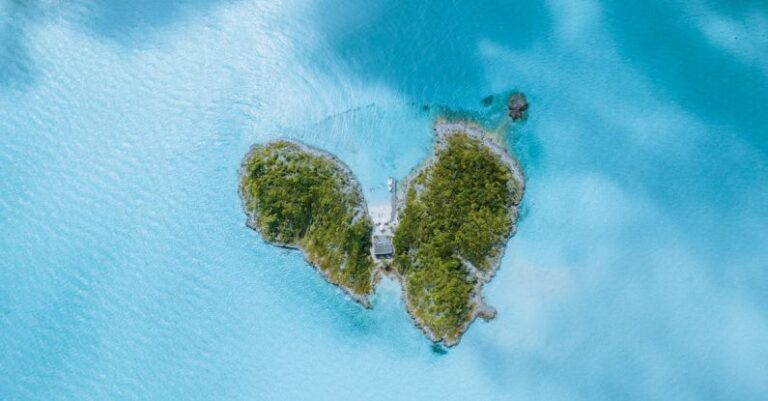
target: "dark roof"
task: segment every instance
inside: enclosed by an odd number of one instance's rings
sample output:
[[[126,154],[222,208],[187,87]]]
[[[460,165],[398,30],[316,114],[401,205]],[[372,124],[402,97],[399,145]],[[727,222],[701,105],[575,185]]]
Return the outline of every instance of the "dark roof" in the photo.
[[[393,251],[392,238],[389,236],[384,236],[378,235],[373,237],[374,250],[374,254],[378,256],[379,255],[392,255]]]

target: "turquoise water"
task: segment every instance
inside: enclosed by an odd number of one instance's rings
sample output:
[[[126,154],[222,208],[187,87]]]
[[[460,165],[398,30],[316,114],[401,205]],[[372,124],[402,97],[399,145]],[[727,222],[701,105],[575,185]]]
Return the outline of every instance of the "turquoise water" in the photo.
[[[768,121],[768,5],[760,1],[601,2],[594,0],[531,2],[400,2],[154,1],[0,1],[0,400],[589,400],[604,399],[763,400],[768,398]],[[526,91],[532,103],[530,119],[511,133],[510,141],[529,177],[521,225],[486,296],[499,313],[493,322],[476,322],[456,348],[437,353],[404,313],[396,284],[384,282],[371,311],[362,310],[307,267],[299,254],[268,247],[246,227],[236,190],[238,164],[251,143],[292,136],[336,153],[354,169],[370,197],[376,198],[387,175],[403,176],[430,151],[431,113],[421,110],[423,104],[480,110],[482,97],[515,88]]]

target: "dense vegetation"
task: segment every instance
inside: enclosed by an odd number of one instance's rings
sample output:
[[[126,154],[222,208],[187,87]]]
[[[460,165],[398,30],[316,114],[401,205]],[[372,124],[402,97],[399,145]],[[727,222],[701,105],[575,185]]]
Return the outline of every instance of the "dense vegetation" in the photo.
[[[511,233],[516,217],[515,207],[520,200],[521,189],[510,168],[500,157],[479,140],[464,133],[452,133],[445,137],[433,163],[417,174],[408,186],[404,208],[401,212],[394,239],[395,253],[394,266],[403,279],[411,312],[439,339],[449,343],[457,340],[467,323],[473,318],[476,305],[471,299],[478,280],[486,280],[489,271],[504,246],[503,242]]]
[[[374,264],[370,254],[372,223],[364,208],[364,202],[358,185],[350,174],[332,157],[288,141],[279,141],[254,147],[245,163],[240,189],[245,202],[245,208],[255,219],[251,221],[266,240],[281,245],[302,247],[305,251],[308,259],[327,275],[329,280],[358,295],[366,295],[372,292],[372,276]]]

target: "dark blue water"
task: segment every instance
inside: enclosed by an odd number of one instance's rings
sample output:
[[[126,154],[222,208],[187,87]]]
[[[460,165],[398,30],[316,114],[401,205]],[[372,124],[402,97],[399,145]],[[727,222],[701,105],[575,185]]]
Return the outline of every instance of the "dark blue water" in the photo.
[[[110,1],[0,1],[0,400],[368,400],[662,399],[761,400],[768,398],[768,135],[768,5],[762,1],[620,2],[573,0],[562,2],[392,2]],[[485,297],[500,312],[493,322],[476,322],[456,348],[436,350],[410,322],[393,282],[382,283],[371,311],[363,310],[308,268],[299,254],[268,247],[247,227],[236,191],[238,164],[251,143],[291,136],[336,153],[355,170],[371,203],[380,201],[386,176],[403,176],[430,152],[432,119],[439,108],[482,110],[482,97],[516,88],[525,91],[532,103],[529,121],[514,128],[508,141],[523,163],[528,179],[522,222]]]

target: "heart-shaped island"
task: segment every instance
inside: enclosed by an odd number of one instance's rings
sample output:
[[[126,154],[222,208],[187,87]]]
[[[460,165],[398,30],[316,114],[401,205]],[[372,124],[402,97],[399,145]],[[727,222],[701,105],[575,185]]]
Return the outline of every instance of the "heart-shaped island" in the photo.
[[[450,120],[439,117],[434,125],[435,143],[433,155],[407,177],[399,188],[391,181],[393,212],[387,221],[375,223],[369,214],[360,185],[348,167],[332,154],[294,141],[282,140],[253,146],[241,165],[240,192],[248,219],[248,226],[260,232],[264,240],[278,246],[300,249],[311,264],[330,282],[338,286],[365,307],[371,307],[370,299],[380,275],[386,274],[396,278],[402,285],[404,301],[412,318],[431,340],[450,346],[457,344],[469,325],[478,316],[487,320],[495,317],[495,310],[483,303],[482,286],[490,281],[498,267],[508,239],[514,233],[524,188],[524,178],[518,163],[495,136],[468,119]]]

